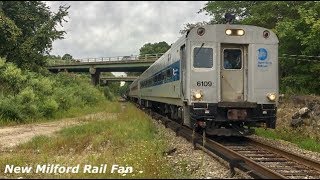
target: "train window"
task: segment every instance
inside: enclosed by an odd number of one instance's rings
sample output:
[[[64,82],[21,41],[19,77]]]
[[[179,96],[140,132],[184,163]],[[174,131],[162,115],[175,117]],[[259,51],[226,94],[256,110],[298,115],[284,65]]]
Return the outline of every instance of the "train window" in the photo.
[[[212,68],[213,64],[213,49],[211,48],[206,48],[201,47],[197,48],[194,48],[194,61],[193,66],[196,68]]]
[[[172,69],[167,69],[166,71],[166,75],[169,79],[171,77],[172,73]]]
[[[162,71],[159,75],[159,80],[162,81],[163,80],[163,76]]]
[[[242,65],[242,51],[239,49],[224,49],[224,60],[223,58],[224,69],[241,69]]]

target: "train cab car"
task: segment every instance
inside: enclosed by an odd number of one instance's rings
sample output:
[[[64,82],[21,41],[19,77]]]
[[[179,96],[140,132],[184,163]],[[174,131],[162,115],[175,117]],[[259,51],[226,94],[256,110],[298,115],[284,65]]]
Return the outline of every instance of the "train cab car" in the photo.
[[[196,123],[200,126],[206,126],[207,134],[215,134],[238,135],[250,133],[247,127],[257,127],[264,124],[269,128],[275,128],[278,91],[278,40],[276,35],[271,31],[264,28],[254,26],[240,25],[223,24],[219,25],[209,25],[192,29],[187,36],[190,49],[189,54],[191,58],[185,60],[186,66],[182,71],[187,71],[185,84],[188,100],[189,109],[192,123]]]
[[[247,135],[252,133],[251,127],[265,126],[269,128],[275,128],[278,94],[278,38],[271,30],[257,26],[226,24],[217,24],[215,25],[205,25],[191,29],[173,44],[170,49],[143,73],[130,87],[132,97],[142,105],[163,113],[183,124],[192,128],[205,130],[208,135]]]

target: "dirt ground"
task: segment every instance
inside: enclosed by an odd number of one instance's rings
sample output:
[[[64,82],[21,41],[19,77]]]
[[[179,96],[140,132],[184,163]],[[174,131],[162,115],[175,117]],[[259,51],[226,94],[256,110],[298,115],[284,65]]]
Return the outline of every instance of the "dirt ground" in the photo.
[[[94,114],[90,114],[82,117],[71,118],[68,118],[50,122],[33,124],[17,125],[18,126],[2,127],[0,129],[0,150],[5,150],[3,149],[13,147],[21,143],[24,143],[30,140],[34,137],[38,135],[51,135],[55,132],[65,127],[70,126],[81,124],[88,122],[91,120],[108,116],[110,116],[110,114],[104,113],[98,113]]]

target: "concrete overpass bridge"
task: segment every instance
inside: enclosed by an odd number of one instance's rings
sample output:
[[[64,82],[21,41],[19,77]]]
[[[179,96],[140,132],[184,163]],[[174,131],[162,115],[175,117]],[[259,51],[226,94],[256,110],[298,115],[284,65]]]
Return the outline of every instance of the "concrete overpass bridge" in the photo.
[[[128,82],[132,82],[139,77],[135,76],[128,76],[126,77],[100,77],[100,80],[103,81],[121,81]]]
[[[91,75],[92,83],[96,86],[99,82],[101,72],[142,72],[144,71],[159,58],[163,55],[163,53],[159,54],[148,54],[141,56],[137,55],[133,56],[122,56],[112,57],[90,58],[70,60],[51,60],[47,68],[50,72],[57,73],[62,71],[73,72],[89,72]]]
[[[134,81],[134,80],[138,78],[137,76],[131,76],[127,77],[100,77],[100,85],[108,85],[108,82],[115,81],[122,81],[130,83]]]

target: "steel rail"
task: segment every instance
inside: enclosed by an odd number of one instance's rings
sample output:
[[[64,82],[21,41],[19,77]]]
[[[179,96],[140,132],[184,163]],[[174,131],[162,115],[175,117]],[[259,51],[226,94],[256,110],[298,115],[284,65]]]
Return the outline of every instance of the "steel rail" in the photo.
[[[203,141],[201,136],[199,134],[195,134],[194,143],[195,147],[202,149],[206,152],[210,152],[209,155],[214,156],[213,153],[230,163],[231,172],[232,170],[233,172],[235,167],[247,173],[251,176],[255,178],[272,179],[285,179],[286,177],[261,165],[246,157],[232,150],[227,148],[219,143],[207,138]],[[179,134],[186,138],[187,140],[192,142],[192,130],[173,121],[165,117],[154,112],[148,112],[151,116],[162,121],[165,126],[170,128],[175,131],[177,135]]]
[[[288,152],[284,150],[278,148],[268,144],[264,143],[252,138],[246,138],[248,139],[250,144],[261,147],[261,148],[269,150],[277,154],[280,154],[285,157],[296,162],[304,165],[310,168],[315,169],[319,172],[320,172],[320,162],[318,162],[314,160],[307,157],[302,156],[298,154],[292,152]]]
[[[218,156],[228,162],[230,167],[231,172],[234,174],[234,168],[238,168],[249,175],[254,178],[271,179],[287,179],[289,175],[298,176],[300,175],[292,175],[295,173],[279,173],[272,169],[265,166],[258,162],[256,162],[250,158],[235,151],[214,140],[207,138],[203,139],[201,135],[197,134],[193,134],[193,131],[189,128],[167,118],[157,113],[153,112],[149,110],[148,114],[157,119],[161,120],[165,127],[169,127],[179,135],[185,138],[189,141],[193,143],[194,147],[202,150],[211,156],[215,157]],[[280,149],[266,144],[258,141],[252,138],[246,138],[248,144],[252,145],[271,152],[281,156],[289,160],[292,160],[300,165],[304,165],[316,171],[320,172],[320,163],[311,159],[289,152]],[[289,161],[284,160],[285,163]]]

